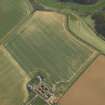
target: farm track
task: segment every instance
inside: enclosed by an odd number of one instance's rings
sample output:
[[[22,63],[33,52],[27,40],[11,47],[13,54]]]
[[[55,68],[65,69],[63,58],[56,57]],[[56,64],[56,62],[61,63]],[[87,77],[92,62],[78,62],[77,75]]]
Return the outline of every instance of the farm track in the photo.
[[[35,95],[32,99],[27,102],[26,105],[29,105],[33,102],[31,101],[35,101],[38,96],[39,95]]]
[[[26,83],[30,80],[28,76],[24,70],[20,67],[10,54],[7,50],[7,49],[4,48],[4,46],[0,46],[0,104],[3,105],[20,105],[18,104],[24,101],[26,101],[26,100],[28,96],[28,94],[26,88]],[[16,101],[14,103],[14,101],[16,97]]]
[[[104,48],[105,44],[105,41],[97,36],[97,34],[94,30],[93,31],[91,27],[89,27],[89,25],[83,20],[81,20],[83,19],[74,13],[70,13],[77,19],[73,22],[75,23],[71,23],[74,24],[77,24],[77,26],[75,25],[75,27],[74,28],[73,29],[71,24],[71,26],[70,28],[70,15],[67,15],[66,24],[66,29],[70,32],[78,39],[84,43],[85,43],[89,46],[100,52],[102,55],[105,55],[105,46]],[[76,29],[78,26],[78,28],[81,27],[85,27],[84,30],[83,29],[79,29],[82,30],[83,32],[83,35],[81,31],[81,34],[77,31],[78,29],[76,30],[75,28],[76,26]],[[87,34],[84,33],[84,32],[85,30],[89,30],[85,32],[87,32]],[[76,22],[75,21],[78,21],[78,25]],[[71,21],[73,21],[72,19]],[[74,30],[75,29],[75,32]]]
[[[49,76],[49,81],[51,84],[53,80],[54,84],[57,81],[65,80],[65,75],[66,73],[66,78],[69,79],[71,75],[72,77],[72,72],[76,72],[81,65],[93,54],[94,50],[89,47],[83,43],[81,42],[72,35],[65,29],[64,28],[64,20],[66,19],[64,15],[61,15],[54,12],[52,13],[43,11],[42,13],[41,11],[34,14],[35,16],[31,19],[25,24],[23,24],[19,30],[18,34],[14,41],[12,39],[12,43],[10,40],[6,45],[6,47],[8,50],[13,56],[19,64],[26,69],[26,72],[33,74],[30,72],[37,72],[33,70],[37,69],[34,67],[38,67],[43,68],[38,70],[42,71],[44,68],[46,74],[47,72]],[[36,30],[40,28],[40,32],[44,33],[40,35],[40,33],[38,36],[39,31]],[[54,27],[58,27],[59,31],[57,33],[57,28],[55,31]],[[55,75],[58,73],[60,73],[59,77],[56,76]],[[47,17],[49,20],[49,22],[45,20]],[[52,34],[54,34],[53,36],[49,36]],[[48,28],[49,26],[49,32],[48,30],[47,26]],[[28,52],[27,49],[30,49]],[[68,74],[65,72],[66,71],[68,72]],[[61,20],[58,19],[61,18]],[[40,21],[40,22],[38,21],[39,19]],[[53,59],[50,58],[54,57],[53,58]],[[56,77],[54,78],[51,77],[55,77],[54,76]],[[67,86],[63,87],[66,88],[66,87]],[[48,53],[47,55],[45,54]],[[50,25],[49,23],[50,21]],[[62,69],[62,73],[61,71]]]
[[[33,16],[34,12],[36,12],[35,10],[33,13],[32,9],[33,10],[31,6],[32,5],[29,0],[26,0],[26,1],[29,6],[31,11],[30,10],[30,15],[25,18],[26,19],[20,20],[22,21],[18,23],[20,24],[18,24],[7,33],[0,41],[0,45],[5,44],[11,36],[15,33],[17,33],[17,30],[21,28],[19,27],[24,24],[25,24],[25,22],[31,18]],[[64,27],[66,30],[67,31],[73,34],[73,36],[77,39],[81,41],[89,46],[90,46],[95,49],[99,51],[100,51],[100,50],[90,44],[79,37],[74,33],[70,30],[69,25],[69,16],[68,16],[64,14],[62,14],[64,13],[56,9],[48,7],[42,4],[40,5],[44,6],[42,7],[46,9],[42,10],[39,11],[44,11],[48,12],[46,11],[50,12],[48,11],[52,12],[56,12],[64,15],[68,18],[65,19],[65,26]]]
[[[78,79],[76,83],[75,82],[71,89],[68,90],[64,97],[60,100],[60,104],[65,105],[71,105],[69,104],[78,105],[76,104],[83,105],[104,105],[105,103],[104,99],[105,95],[104,93],[103,95],[103,91],[105,91],[105,88],[103,88],[105,85],[104,86],[105,75],[104,77],[105,73],[105,56],[103,55],[99,55],[101,56],[98,56],[96,60],[92,63],[83,75]]]
[[[78,78],[77,76],[75,80],[73,80],[72,84],[77,80],[84,71],[84,69],[88,68],[88,67],[97,57],[98,55],[99,57],[99,53],[97,53],[101,51],[100,50],[90,44],[83,40],[70,30],[68,21],[68,19],[69,21],[68,16],[64,15],[66,16],[64,28],[68,33],[72,33],[74,37],[75,38],[79,41],[84,43],[84,45],[85,43],[87,47],[88,46],[92,48],[98,52],[95,52],[94,57],[92,55],[92,61],[90,62],[88,62],[88,64],[79,75]],[[28,20],[32,17],[34,13],[31,13],[31,14],[20,22],[18,23],[20,24],[18,24],[11,30],[6,34],[6,36],[1,39],[0,42],[1,45],[8,44],[8,41],[11,37],[12,35],[13,37],[14,33],[17,33],[17,30],[20,29],[20,26],[25,24],[27,20]],[[59,12],[55,10],[53,11],[52,9],[52,12],[56,12],[55,11],[58,13]],[[50,11],[48,10],[41,10],[44,11]]]
[[[84,40],[77,35],[73,32],[72,31],[71,29],[70,31],[69,23],[69,19],[70,14],[71,14],[76,15],[75,16],[79,19],[78,20],[81,18],[73,12],[71,13],[71,10],[69,15],[68,13],[68,15],[67,15],[62,11],[49,7],[45,6],[47,5],[41,4],[42,7],[46,9],[42,10],[43,11],[49,11],[47,12],[51,11],[49,12],[55,12],[65,15],[66,19],[65,20],[65,27],[64,25],[65,30],[73,34],[74,37],[80,41],[84,43],[92,48],[93,48],[98,51],[104,55],[105,55],[105,53],[104,53],[99,49],[93,45]],[[89,25],[88,26],[90,29]],[[91,30],[92,30],[92,29],[91,28]]]
[[[76,39],[80,40],[81,41],[89,46],[100,52],[101,52],[101,53],[104,54],[104,53],[102,53],[102,51],[100,51],[101,50],[93,46],[95,46],[82,39],[83,39],[78,36],[74,32],[72,32],[72,30],[71,31],[69,26],[69,15],[64,14],[63,12],[57,9],[52,8],[40,3],[40,4],[45,9],[39,10],[39,11],[46,11],[47,12],[48,11],[49,12],[50,11],[50,12],[56,12],[65,15],[67,17],[67,19],[65,19],[65,27],[64,27],[68,32],[72,33]],[[32,4],[28,2],[30,2],[29,0],[26,0],[28,3],[32,11]],[[30,18],[28,18],[26,20],[21,23],[21,22],[19,26],[21,26],[21,24],[23,23],[24,25],[25,21],[26,21]],[[6,39],[8,39],[8,37],[3,39],[1,43],[5,41]],[[76,15],[76,17],[78,17],[78,21],[80,17],[73,13],[73,15]],[[30,14],[30,17],[33,17],[31,15],[34,14],[35,11],[33,13]],[[17,29],[20,27],[17,27]],[[11,33],[10,31],[9,33]],[[9,36],[9,35],[6,35]],[[71,12],[71,11],[70,11]],[[71,13],[70,13],[71,14]],[[88,26],[89,27],[89,26]],[[16,28],[15,28],[16,29]],[[15,31],[15,30],[14,30]],[[4,40],[4,41],[3,41]]]
[[[65,81],[61,81],[61,83],[66,83],[64,82],[68,83],[72,82],[71,83],[69,87],[66,91],[66,93],[69,89],[70,91],[70,87],[71,89],[73,85],[80,77],[81,76],[82,76],[90,66],[101,54],[96,51],[87,59],[87,61],[82,65],[81,66],[79,69],[69,80]],[[65,94],[65,92],[62,97],[59,99],[62,99]],[[61,84],[59,82],[56,84]]]
[[[26,11],[29,12],[29,16],[27,16],[24,18],[17,24],[8,32],[4,35],[4,37],[0,39],[0,45],[2,45],[6,42],[7,42],[10,37],[15,33],[16,33],[18,29],[19,29],[21,25],[25,23],[32,15],[31,16],[32,12],[32,8],[29,1],[30,0],[26,0],[26,5],[30,6],[28,7],[30,8]]]
[[[92,43],[83,39],[85,38],[82,38],[78,35],[73,32],[70,28],[69,23],[69,18],[70,14],[72,14],[76,16],[77,19],[78,17],[78,21],[82,21],[80,19],[80,17],[70,10],[68,10],[70,11],[66,13],[66,12],[59,9],[60,8],[57,9],[56,7],[56,9],[52,7],[46,6],[44,3],[43,5],[40,1],[40,4],[46,9],[43,11],[50,11],[59,13],[65,15],[67,18],[65,22],[66,22],[65,27],[66,30],[73,34],[74,37],[87,45],[93,48],[98,51],[102,54],[105,55],[105,51],[102,49],[96,46],[95,47],[93,43],[91,44]],[[89,28],[89,26],[84,20],[84,25],[85,23],[88,27],[89,29],[90,27],[90,30],[94,32],[91,28],[90,26]],[[103,0],[103,2],[104,2],[104,1]],[[94,38],[94,40],[95,40],[95,39]]]
[[[87,45],[95,49],[95,50],[100,52],[100,50],[89,43],[85,41],[79,37],[71,30],[70,31],[69,22],[69,16],[65,16],[68,18],[64,20],[66,21],[65,24],[66,22],[65,26],[68,31],[73,34],[75,38],[76,38]]]

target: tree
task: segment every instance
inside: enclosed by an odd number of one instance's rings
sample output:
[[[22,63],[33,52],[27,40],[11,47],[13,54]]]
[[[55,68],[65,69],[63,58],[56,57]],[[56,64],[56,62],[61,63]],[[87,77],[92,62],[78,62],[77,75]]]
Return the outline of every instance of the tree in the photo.
[[[83,4],[92,4],[97,2],[99,0],[59,0],[62,2],[70,2],[68,1],[77,2]]]
[[[97,2],[99,0],[73,0],[76,2],[83,4],[92,4]]]
[[[103,12],[95,14],[94,14],[92,18],[94,19],[95,23],[95,27],[96,31],[105,37],[105,13]]]

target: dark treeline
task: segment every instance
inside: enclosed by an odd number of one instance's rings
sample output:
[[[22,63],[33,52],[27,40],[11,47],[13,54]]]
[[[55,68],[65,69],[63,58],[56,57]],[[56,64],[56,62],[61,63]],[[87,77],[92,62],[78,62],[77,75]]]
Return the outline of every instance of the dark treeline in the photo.
[[[34,0],[29,0],[29,1],[31,4],[33,8],[33,12],[35,12],[37,10],[43,10],[44,8]]]
[[[83,4],[92,4],[97,2],[99,0],[73,0],[76,2]]]
[[[92,16],[93,20],[94,18],[95,23],[95,27],[96,31],[105,37],[105,13],[104,12],[102,13],[97,13]]]
[[[83,4],[92,4],[97,2],[99,0],[60,0],[58,1],[65,2],[70,2],[68,1],[72,2],[70,1],[75,2]]]

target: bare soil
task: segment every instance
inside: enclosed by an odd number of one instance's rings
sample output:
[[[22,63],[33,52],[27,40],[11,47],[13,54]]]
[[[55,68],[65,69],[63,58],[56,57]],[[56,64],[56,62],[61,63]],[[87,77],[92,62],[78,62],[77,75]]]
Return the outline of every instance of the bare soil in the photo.
[[[88,69],[77,81],[71,88],[64,96],[60,101],[59,103],[62,105],[105,105],[105,56],[102,55],[98,57],[95,61]]]

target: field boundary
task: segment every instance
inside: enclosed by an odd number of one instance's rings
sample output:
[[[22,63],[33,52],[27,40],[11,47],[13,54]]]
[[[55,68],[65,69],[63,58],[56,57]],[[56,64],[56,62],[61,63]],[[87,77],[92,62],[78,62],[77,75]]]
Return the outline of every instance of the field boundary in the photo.
[[[89,57],[85,62],[85,63],[82,64],[84,65],[81,65],[77,72],[69,79],[71,80],[66,80],[70,82],[70,86],[67,90],[67,92],[69,88],[70,89],[75,82],[86,70],[92,63],[100,54],[98,53],[101,51],[87,42],[78,37],[77,35],[70,30],[69,25],[69,15],[64,14],[61,10],[61,12],[58,10],[50,10],[52,11],[46,10],[40,10],[46,12],[51,12],[51,13],[55,12],[59,14],[61,14],[65,16],[64,23],[64,27],[63,25],[64,31],[69,33],[68,36],[71,32],[71,36],[78,41],[84,45],[90,48],[92,49],[90,50],[95,50]],[[10,37],[14,35],[15,32],[17,34],[20,29],[22,28],[21,25],[23,26],[27,21],[28,20],[35,14],[35,10],[32,14],[31,12],[31,10],[29,16],[26,17],[19,22],[19,24],[15,25],[15,27],[10,30],[0,41],[1,46],[2,45],[5,45],[9,43],[7,42],[10,38]],[[14,58],[8,50],[9,55],[10,54],[15,61],[16,62],[17,62],[16,59],[14,59]],[[22,68],[20,64],[19,64],[21,68],[25,71],[23,67]],[[25,1],[29,2],[28,0]],[[31,7],[30,7],[31,9],[33,8]]]
[[[81,78],[79,77],[84,74],[93,62],[101,55],[103,55],[98,53],[99,52],[94,52],[87,60],[82,66],[81,64],[81,66],[77,72],[76,71],[75,75],[74,75],[70,78],[71,79],[67,81],[70,83],[71,82],[70,86],[69,87],[66,91],[62,96],[62,98],[61,96],[58,102],[59,104],[59,102],[66,93],[70,90],[69,89],[74,85],[72,84],[76,84],[74,83],[79,79],[77,78]]]
[[[65,22],[66,20],[65,24],[66,22],[65,26],[68,31],[73,34],[75,38],[79,40],[85,44],[96,50],[100,52],[101,51],[89,43],[85,41],[79,37],[71,30],[70,31],[69,24],[69,17],[71,16],[67,15],[66,16]]]
[[[11,31],[9,31],[5,34],[3,38],[1,38],[0,43],[0,45],[4,44],[6,40],[7,41],[8,40],[10,36],[13,36],[11,35],[15,32],[17,32],[17,31],[21,25],[25,23],[25,21],[29,19],[31,16],[31,14],[32,12],[30,8],[32,7],[29,7],[29,12],[28,10],[29,14],[30,15],[28,15],[22,18],[24,19],[20,20],[20,22],[15,25],[12,29],[9,30]],[[27,6],[30,6],[30,2],[27,0],[24,1]],[[26,10],[27,12],[27,9]]]
[[[5,47],[6,46],[1,45],[0,47],[2,51],[3,50],[6,54],[6,55],[11,61],[12,62],[13,62],[16,67],[19,68],[17,71],[23,78],[24,76],[24,80],[21,81],[25,84],[22,84],[22,88],[25,92],[24,93],[25,96],[23,101],[26,101],[28,97],[28,92],[26,86],[27,82],[30,81],[31,78],[29,76],[25,71],[18,63],[14,58],[8,51]]]

